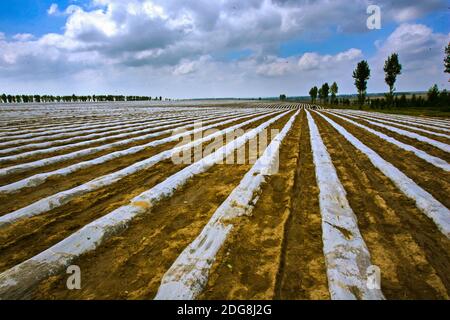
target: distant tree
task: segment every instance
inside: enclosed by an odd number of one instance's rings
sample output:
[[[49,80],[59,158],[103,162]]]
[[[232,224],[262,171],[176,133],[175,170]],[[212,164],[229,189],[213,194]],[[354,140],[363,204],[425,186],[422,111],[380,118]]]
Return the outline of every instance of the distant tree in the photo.
[[[427,100],[429,105],[433,107],[437,102],[439,97],[439,90],[437,84],[435,84],[428,90],[427,95]]]
[[[159,98],[160,102],[162,99],[161,95]]]
[[[410,100],[410,103],[412,107],[416,107],[416,103],[417,99],[416,94],[413,94]]]
[[[370,77],[370,69],[368,64],[367,61],[363,60],[358,63],[356,68],[353,72],[353,77],[356,81],[354,83],[357,89],[358,93],[358,103],[360,107],[360,109],[365,101],[367,85],[367,81]]]
[[[281,94],[279,98],[281,101],[285,101],[287,97],[286,96],[285,94]]]
[[[310,89],[309,94],[311,97],[311,102],[314,103],[315,103],[315,102],[317,98],[318,90],[317,86],[315,86]]]
[[[338,92],[338,86],[336,82],[333,82],[333,83],[330,88],[331,96],[331,103],[333,104],[338,101],[336,101],[336,96]]]
[[[395,89],[394,87],[397,75],[401,74],[402,65],[399,62],[397,53],[394,53],[388,57],[384,64],[385,80],[386,83],[389,87],[389,93],[387,96],[388,102],[391,103],[393,98]]]
[[[450,93],[445,89],[441,91],[439,98],[439,106],[445,108],[445,111],[450,111]]]
[[[2,94],[1,99],[3,102],[3,103],[7,103],[7,98],[6,94]]]
[[[323,91],[322,87],[318,89],[318,96],[321,102],[323,102],[323,98],[324,94],[323,96]]]
[[[328,99],[330,87],[329,87],[328,83],[324,83],[321,88],[322,90],[322,98],[326,104],[327,102],[328,104]]]
[[[396,107],[401,108],[403,108],[407,106],[407,102],[406,95],[404,94],[402,94],[400,98],[401,99],[398,99]]]
[[[445,66],[445,71],[446,73],[450,73],[450,41],[449,43],[446,47],[445,52],[446,55],[444,60]]]

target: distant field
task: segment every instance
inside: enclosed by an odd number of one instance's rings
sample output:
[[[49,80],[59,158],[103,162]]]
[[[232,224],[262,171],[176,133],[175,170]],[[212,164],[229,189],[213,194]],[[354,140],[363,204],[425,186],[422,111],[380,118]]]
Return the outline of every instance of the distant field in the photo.
[[[230,101],[140,102],[73,104],[0,105],[0,298],[65,299],[343,299],[450,299],[450,121],[447,113],[403,111],[396,115],[355,110],[332,109],[316,111],[298,103]],[[66,269],[71,265],[79,266],[81,273],[81,290],[68,290]],[[187,155],[188,163],[175,162],[179,154]],[[256,144],[256,155],[251,153]]]
[[[435,117],[450,118],[450,112],[447,111],[443,111],[435,109],[418,109],[412,108],[392,109],[394,108],[388,109],[372,109],[365,106],[362,110],[370,112],[374,112],[388,114],[394,114],[403,115],[418,116]],[[344,107],[340,106],[337,108],[343,108],[351,110],[359,110],[358,106],[352,106]],[[334,107],[329,107],[332,108]]]
[[[448,112],[437,110],[414,109],[404,109],[382,110],[375,110],[371,109],[370,111],[378,112],[388,114],[410,115],[413,116],[426,116],[437,117],[450,118],[450,112]]]

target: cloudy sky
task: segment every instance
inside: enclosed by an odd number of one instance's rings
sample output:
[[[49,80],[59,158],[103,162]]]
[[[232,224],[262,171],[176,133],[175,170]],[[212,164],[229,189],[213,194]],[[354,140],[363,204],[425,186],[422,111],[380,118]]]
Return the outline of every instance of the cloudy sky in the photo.
[[[289,95],[307,95],[310,86],[336,81],[341,93],[355,93],[351,74],[357,62],[363,59],[367,59],[373,72],[368,85],[368,92],[382,92],[387,90],[382,69],[384,60],[391,52],[397,52],[404,70],[397,82],[397,91],[425,90],[435,83],[441,88],[449,88],[448,76],[443,71],[444,46],[450,41],[450,12],[447,0],[348,1],[342,0],[86,0],[0,0],[0,92],[16,93],[85,94],[125,94],[154,95],[177,98],[212,97],[243,97],[276,96],[283,92]],[[373,3],[381,8],[381,30],[371,30],[366,27],[367,7]]]

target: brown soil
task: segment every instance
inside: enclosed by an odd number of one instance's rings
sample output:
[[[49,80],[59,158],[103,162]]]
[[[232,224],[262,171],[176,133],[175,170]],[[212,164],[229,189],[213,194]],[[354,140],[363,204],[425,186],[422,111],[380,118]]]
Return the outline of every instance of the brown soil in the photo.
[[[55,299],[61,298],[66,299],[78,298],[87,299],[119,299],[123,298],[132,299],[149,299],[155,295],[163,275],[183,249],[196,237],[214,212],[236,186],[244,174],[251,168],[250,164],[241,165],[215,165],[205,173],[196,176],[169,198],[163,200],[154,207],[150,213],[136,218],[125,231],[108,240],[93,252],[87,254],[79,258],[75,263],[81,267],[83,286],[82,290],[71,291],[67,290],[65,285],[66,277],[65,273],[50,278],[42,283],[35,293],[34,298]],[[281,128],[289,118],[290,113],[268,129]]]
[[[141,171],[125,178],[113,184],[77,198],[62,206],[37,216],[19,221],[8,227],[3,229],[0,235],[0,272],[7,269],[42,251],[66,237],[86,224],[129,202],[132,198],[149,189],[169,176],[182,169],[186,165],[176,165],[169,159],[158,164],[147,170]],[[268,119],[263,119],[243,128],[249,129],[257,126]],[[282,120],[287,122],[286,115]]]
[[[70,147],[64,150],[50,152],[43,154],[32,155],[22,158],[1,163],[0,168],[3,168],[18,164],[25,163],[48,158],[65,154],[89,148],[98,147],[106,144],[113,143],[119,141],[124,140],[124,138],[112,138],[106,141],[98,142],[94,142],[86,146]],[[120,146],[117,150],[121,150],[135,145],[144,144],[148,142],[170,136],[170,133],[154,138],[146,139]],[[131,132],[129,136],[125,139],[129,139],[141,136],[143,134],[134,134]],[[113,149],[109,149],[109,150],[97,153],[96,152],[97,157],[100,154],[108,153]],[[66,142],[58,146],[70,145],[73,142]],[[178,126],[182,126],[184,124],[173,124],[173,130]],[[156,132],[160,130],[156,130],[154,131],[148,133],[150,134]],[[169,128],[163,129],[164,130],[171,129]],[[88,156],[92,158],[92,154]],[[40,169],[42,170],[42,166]]]
[[[373,129],[377,131],[381,132],[398,140],[406,144],[413,145],[419,149],[424,151],[431,155],[438,157],[450,163],[450,155],[444,151],[433,146],[427,143],[395,133],[392,131],[379,127],[370,124],[361,120],[355,119],[350,119]],[[430,139],[438,140],[432,137]]]
[[[81,124],[88,122],[93,122],[101,121],[99,122],[108,121],[112,121],[117,119],[117,117],[103,116],[84,116],[82,117],[78,117],[74,120],[69,118],[56,120],[50,117],[42,119],[42,118],[24,121],[11,121],[8,124],[1,127],[1,130],[6,129],[15,129],[17,130],[8,132],[17,132],[27,130],[41,129],[41,125],[47,125],[51,124],[55,126],[59,126],[63,128],[69,125],[76,124]],[[125,120],[127,118],[120,118]]]
[[[302,111],[300,134],[299,141],[298,163],[296,168],[294,186],[292,192],[292,211],[287,222],[284,239],[283,253],[276,294],[276,299],[329,299],[325,262],[323,251],[321,221],[321,217],[318,198],[319,190],[316,183],[315,170],[310,143],[309,130],[306,117],[306,113]]]
[[[329,117],[349,131],[362,142],[375,151],[384,159],[392,164],[404,173],[425,190],[429,192],[439,201],[447,207],[450,207],[450,177],[450,173],[432,165],[425,161],[417,157],[414,153],[406,151],[370,133],[365,130],[336,117],[332,116]]]
[[[415,206],[414,202],[403,194],[390,180],[374,167],[366,156],[358,151],[335,130],[318,115],[314,116],[325,144],[336,168],[339,177],[347,192],[347,198],[358,220],[358,226],[371,254],[373,263],[381,268],[381,288],[385,296],[389,299],[448,299],[450,292],[450,277],[448,273],[450,269],[450,240],[445,237],[431,220]]]
[[[405,123],[384,123],[380,122],[380,124],[382,124],[392,126],[397,128],[400,129],[412,132],[429,138],[434,140],[443,142],[444,143],[450,143],[450,139],[443,137],[438,136],[424,132],[419,130],[415,130],[414,128],[408,128],[400,126],[403,125],[409,126]],[[449,133],[443,132],[438,131],[440,130],[430,129],[432,128],[421,127],[415,124],[410,124],[411,126],[418,127],[425,130],[433,132],[448,134]],[[390,119],[386,119],[386,121],[391,121]],[[354,118],[352,118],[352,120],[357,120]],[[375,122],[378,119],[374,119]],[[384,119],[380,119],[383,120],[384,122]]]
[[[84,169],[75,172],[65,176],[55,176],[50,178],[44,183],[35,187],[23,189],[18,192],[11,195],[5,194],[0,194],[0,201],[2,205],[0,209],[0,215],[22,208],[38,200],[64,190],[72,188],[96,178],[121,169],[140,161],[144,160],[163,151],[171,149],[177,145],[179,141],[167,143],[155,147],[151,147],[137,153],[114,159],[110,161]],[[48,172],[56,169],[65,167],[78,162],[94,159],[102,155],[121,150],[134,146],[137,146],[150,141],[158,140],[170,135],[157,137],[144,142],[134,143],[124,146],[112,149],[92,155],[62,162],[57,164],[31,170],[27,172],[8,176],[3,179],[11,181],[17,181],[20,176],[29,176],[43,172]],[[226,125],[217,127],[218,130],[243,122],[243,120],[239,120]],[[195,136],[191,135],[191,141]]]
[[[320,208],[306,115],[303,110],[282,145],[280,153],[280,170],[264,183],[252,215],[236,218],[233,229],[219,252],[211,270],[208,283],[199,299],[330,299],[323,250]],[[218,207],[238,184],[251,165],[217,165],[191,179],[170,197],[161,200],[146,214],[136,217],[126,229],[103,242],[97,249],[80,257],[73,263],[81,267],[82,290],[69,291],[66,287],[67,274],[63,271],[45,280],[29,294],[35,299],[150,299],[155,296],[163,275],[189,243],[193,241]],[[361,153],[320,116],[312,113],[339,177],[347,193],[347,198],[358,220],[358,226],[371,254],[372,263],[380,267],[382,290],[387,299],[450,299],[450,240],[443,235],[432,221]],[[156,185],[184,167],[167,160],[104,188],[79,197],[56,209],[16,223],[0,231],[0,273],[48,248],[87,224],[129,202],[132,198]],[[386,160],[398,168],[448,208],[450,204],[450,175],[410,153],[334,116],[326,114]],[[69,189],[105,174],[113,172],[175,146],[178,141],[147,149],[135,155],[127,156],[63,177],[56,177],[37,187],[24,190],[8,197],[0,196],[0,215],[18,209],[46,196]],[[450,155],[430,145],[357,120],[365,125],[449,162]],[[0,180],[0,186],[37,173],[49,171],[106,154],[117,149],[29,171]],[[269,128],[281,129],[293,113],[291,112]],[[252,128],[267,120],[266,118],[243,128]],[[428,136],[433,139],[448,143],[450,139]],[[77,119],[109,119],[91,116]],[[240,120],[219,128],[231,126]]]
[[[317,299],[328,298],[324,261],[322,250],[320,217],[317,200],[314,196],[317,192],[309,145],[309,140],[305,114],[303,110],[292,130],[284,142],[280,154],[280,172],[270,177],[264,186],[259,199],[250,217],[240,217],[224,246],[220,251],[211,271],[209,281],[200,299]],[[312,192],[313,196],[309,197],[302,196],[302,192]]]
[[[47,136],[38,136],[37,138],[44,139],[40,141],[28,141],[18,142],[9,145],[5,148],[10,148],[21,147],[19,151],[13,150],[1,156],[8,156],[21,153],[54,147],[64,146],[64,145],[88,141],[92,139],[108,138],[109,136],[121,134],[128,134],[132,135],[134,130],[135,131],[158,126],[158,122],[149,122],[150,119],[146,119],[146,122],[132,123],[133,127],[122,128],[119,123],[108,125],[111,127],[118,127],[111,130],[110,128],[94,128],[99,131],[93,132],[83,132],[80,130],[90,130],[91,128],[78,129],[81,131],[66,132],[72,136],[68,137],[64,137],[60,138],[56,137],[54,133]],[[49,143],[47,142],[53,142],[52,146],[45,147],[33,146],[29,144]],[[85,136],[94,134],[99,136],[92,138],[88,138],[87,141]],[[173,119],[173,121],[182,121],[182,119]],[[122,130],[126,130],[124,131],[117,132],[117,130]],[[71,139],[71,142],[66,140]],[[103,143],[110,143],[108,141]],[[172,120],[171,118],[166,120]],[[57,133],[58,136],[61,133]]]
[[[440,133],[449,135],[448,134],[448,132],[439,128],[439,127],[434,128],[426,127],[427,124],[421,124],[411,123],[412,126],[422,129],[430,131]],[[397,123],[403,125],[408,125],[408,123],[400,122],[396,120],[390,119],[386,119],[386,120],[394,122],[394,126]],[[398,127],[404,129],[406,128],[402,127]],[[417,131],[418,134],[421,131]],[[415,129],[414,131],[416,131]]]

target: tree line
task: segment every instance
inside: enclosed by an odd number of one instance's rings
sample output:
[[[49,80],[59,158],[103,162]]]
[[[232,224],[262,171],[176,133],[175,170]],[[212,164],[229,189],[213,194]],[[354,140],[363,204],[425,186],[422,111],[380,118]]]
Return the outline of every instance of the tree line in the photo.
[[[401,75],[402,67],[399,61],[399,57],[397,53],[392,53],[385,61],[383,70],[385,74],[385,82],[388,87],[388,92],[384,94],[384,98],[379,98],[371,99],[367,97],[367,83],[370,78],[371,71],[367,61],[363,60],[358,63],[352,75],[358,94],[358,99],[352,104],[356,104],[361,108],[365,104],[372,108],[402,108],[406,107],[417,108],[450,108],[450,93],[445,89],[440,91],[436,84],[431,87],[425,96],[412,94],[408,99],[404,93],[399,98],[395,93],[395,83],[398,75]],[[309,93],[312,103],[316,103],[318,97],[322,104],[335,104],[350,105],[351,101],[347,98],[336,98],[338,87],[335,81],[330,88],[327,82],[319,88],[315,86],[310,89]],[[450,74],[450,42],[445,49],[446,56],[444,58],[445,72]],[[329,93],[331,93],[331,98],[329,101]]]
[[[338,91],[338,86],[336,82],[332,82],[334,83],[330,87],[328,83],[324,83],[319,89],[316,85],[309,91],[309,93],[311,97],[311,100],[314,104],[317,100],[318,97],[320,101],[321,102],[327,104],[329,103],[334,104],[338,103],[337,97]],[[329,96],[331,92],[331,96],[329,101]]]
[[[128,101],[160,101],[164,99],[160,96],[158,97],[144,96],[135,96],[113,95],[87,95],[79,96],[74,94],[62,96],[58,95],[57,96],[51,95],[18,95],[2,94],[0,97],[0,103],[40,103],[63,102],[95,102]]]

